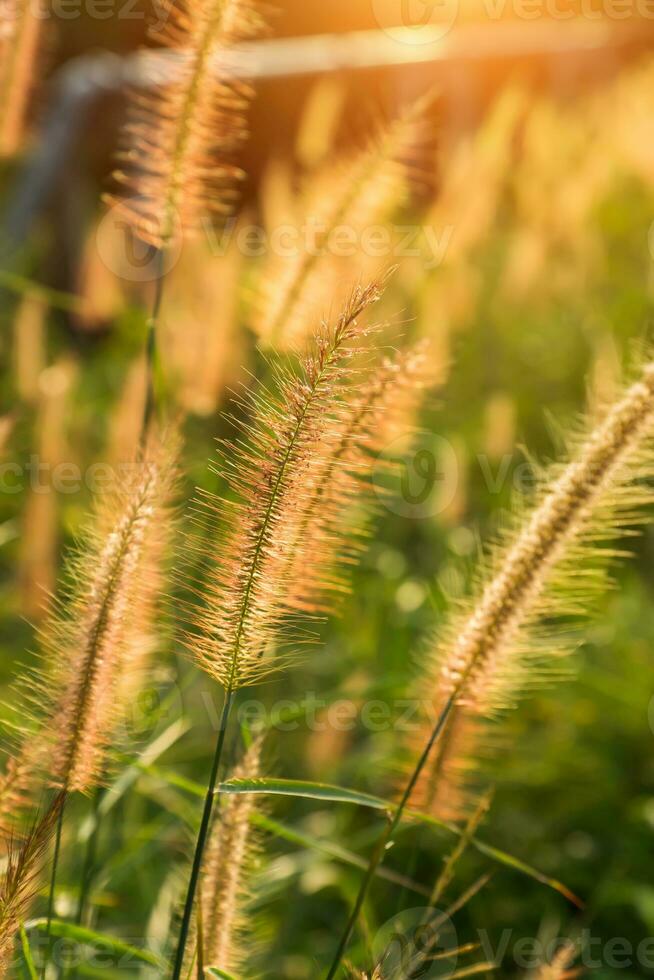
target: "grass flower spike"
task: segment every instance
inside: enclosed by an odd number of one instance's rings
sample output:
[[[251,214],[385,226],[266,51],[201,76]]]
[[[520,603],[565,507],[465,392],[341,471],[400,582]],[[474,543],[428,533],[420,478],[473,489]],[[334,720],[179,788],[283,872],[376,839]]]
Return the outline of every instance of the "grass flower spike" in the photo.
[[[353,493],[349,477],[338,483],[365,415],[356,386],[374,366],[375,345],[362,343],[371,331],[360,320],[381,295],[381,287],[375,283],[355,289],[334,325],[323,324],[298,372],[281,367],[276,370],[278,397],[256,391],[247,397],[253,419],[248,426],[249,446],[239,441],[226,445],[224,476],[238,501],[230,503],[207,496],[202,503],[217,526],[216,539],[224,543],[218,557],[213,547],[208,556],[209,577],[198,586],[203,605],[193,616],[186,643],[193,659],[225,688],[225,698],[173,972],[175,980],[181,975],[194,898],[209,828],[228,721],[236,692],[276,671],[288,661],[288,647],[308,638],[301,622],[330,606],[328,599],[338,585],[333,573],[334,557],[349,547],[338,534],[343,505]]]
[[[32,730],[26,731],[17,759],[18,772],[43,773],[53,785],[70,792],[87,792],[96,784],[105,765],[106,753],[125,705],[118,695],[131,667],[129,655],[133,644],[133,629],[143,625],[142,610],[150,607],[150,583],[151,561],[166,528],[173,470],[164,451],[159,449],[137,465],[127,484],[101,499],[93,524],[68,567],[68,586],[55,604],[41,634],[42,654],[36,674],[24,688],[25,698],[33,709]]]
[[[121,156],[125,168],[115,174],[116,181],[127,189],[123,196],[108,199],[121,212],[138,236],[158,248],[164,248],[176,236],[196,232],[207,215],[226,215],[232,208],[235,183],[242,177],[235,160],[247,134],[245,116],[251,96],[250,87],[231,78],[222,58],[233,44],[258,34],[264,26],[252,0],[204,0],[189,6],[182,0],[168,8],[166,25],[153,31],[156,40],[176,51],[180,60],[174,64],[174,79],[156,79],[159,87],[132,97],[131,120],[126,127],[126,146]]]
[[[197,961],[207,967],[214,967],[233,973],[241,967],[243,959],[243,944],[241,940],[245,926],[243,906],[248,894],[247,879],[252,866],[256,845],[253,838],[250,820],[255,804],[256,796],[249,794],[228,795],[215,819],[206,849],[198,897],[201,913],[202,950],[198,950],[199,930],[194,944],[189,944],[189,952],[195,946]],[[252,779],[260,776],[260,740],[251,745],[241,763],[232,772],[230,778]]]
[[[43,816],[36,821],[20,846],[9,843],[6,865],[0,885],[0,978],[11,976],[11,963],[15,939],[21,925],[29,913],[31,905],[39,890],[41,873],[46,850],[54,834],[64,801],[64,793],[59,793]]]
[[[418,101],[391,123],[364,149],[344,165],[331,163],[309,179],[298,203],[297,220],[307,229],[313,229],[315,240],[305,249],[301,247],[291,256],[271,256],[268,269],[264,271],[255,329],[265,343],[284,348],[303,343],[308,326],[332,301],[343,281],[348,281],[347,268],[337,261],[337,253],[332,250],[331,238],[338,229],[344,229],[358,240],[365,231],[376,225],[395,210],[406,195],[415,166],[416,151],[424,137],[424,112],[432,97]],[[360,267],[364,258],[361,252],[357,258]]]
[[[585,612],[594,596],[606,586],[606,563],[614,553],[600,542],[613,540],[642,517],[642,507],[652,499],[644,479],[650,474],[649,442],[654,418],[654,365],[648,364],[636,381],[592,432],[577,439],[570,464],[558,464],[541,475],[537,504],[529,514],[517,514],[514,528],[509,530],[491,553],[480,583],[476,605],[456,615],[437,643],[431,666],[436,716],[450,698],[455,702],[450,724],[423,775],[414,802],[451,816],[472,758],[478,757],[481,740],[489,740],[485,722],[516,703],[522,692],[553,672],[572,644],[564,628],[556,637],[556,619],[569,626],[570,618]],[[538,629],[545,617],[548,622],[546,644]]]
[[[445,754],[439,749],[463,710],[465,721],[484,722],[515,703],[523,691],[537,682],[567,650],[564,633],[557,644],[552,619],[579,614],[586,609],[589,599],[604,587],[606,559],[615,552],[599,545],[642,519],[642,505],[651,502],[652,493],[642,479],[652,474],[651,436],[654,430],[654,363],[649,363],[597,427],[582,436],[570,462],[555,466],[543,476],[537,504],[525,515],[517,515],[517,525],[491,556],[474,605],[455,618],[440,639],[433,657],[432,671],[421,674],[420,689],[433,695],[433,711],[425,725],[421,746],[392,819],[371,858],[326,980],[335,979],[375,872],[400,823],[405,807],[412,801],[417,806],[435,796]],[[547,644],[539,643],[538,625],[548,616]],[[450,758],[457,753],[450,743],[446,751]]]
[[[357,369],[357,355],[364,356],[360,342],[367,329],[359,320],[380,295],[378,284],[356,289],[333,327],[321,330],[298,375],[282,368],[278,372],[279,400],[271,400],[266,393],[250,395],[256,420],[250,426],[250,448],[239,443],[229,444],[225,459],[225,477],[241,502],[233,504],[208,498],[203,503],[220,525],[218,537],[225,531],[225,545],[205,588],[205,603],[196,620],[196,629],[189,637],[189,649],[199,665],[220,682],[229,694],[258,680],[283,663],[282,645],[289,640],[288,619],[315,610],[320,593],[329,589],[328,566],[331,553],[317,551],[311,555],[312,567],[297,558],[294,546],[323,479],[334,433],[340,431],[349,410],[348,398]],[[324,528],[326,513],[315,514],[316,523]]]

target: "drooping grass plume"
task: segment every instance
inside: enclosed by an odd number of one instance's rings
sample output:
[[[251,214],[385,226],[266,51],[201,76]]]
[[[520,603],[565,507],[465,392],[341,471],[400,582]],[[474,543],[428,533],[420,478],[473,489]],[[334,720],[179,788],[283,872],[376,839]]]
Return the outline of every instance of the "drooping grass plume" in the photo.
[[[359,268],[365,260],[365,246],[361,248],[362,235],[393,213],[405,197],[415,170],[416,154],[424,137],[426,108],[432,97],[418,101],[387,126],[362,150],[345,164],[337,158],[309,178],[295,206],[297,229],[293,240],[297,245],[292,255],[271,253],[264,271],[253,326],[263,342],[277,347],[286,348],[302,343],[307,335],[307,328],[343,288],[340,282],[351,280],[334,238],[339,229],[354,243]],[[392,246],[390,242],[387,254],[391,254]]]
[[[37,68],[37,61],[45,16],[40,0],[7,0],[0,8],[0,157],[12,155],[20,149],[24,133],[30,96]]]
[[[558,464],[540,475],[535,507],[529,512],[517,512],[514,523],[491,552],[480,575],[477,604],[457,612],[438,640],[427,678],[422,673],[418,684],[434,691],[433,712],[436,716],[451,697],[457,702],[447,731],[422,774],[415,801],[436,813],[454,815],[466,801],[466,785],[472,765],[494,736],[487,723],[517,703],[522,693],[557,671],[557,665],[575,643],[569,632],[570,619],[586,613],[591,602],[606,586],[606,566],[614,551],[600,544],[617,538],[625,529],[643,519],[643,508],[652,498],[644,480],[651,472],[649,437],[651,433],[654,386],[654,365],[645,366],[639,380],[627,391],[592,432],[575,438],[570,464]],[[569,629],[557,629],[557,620]]]
[[[225,541],[218,556],[212,549],[213,564],[204,588],[205,602],[195,621],[195,630],[187,638],[192,657],[230,693],[258,680],[284,663],[282,645],[289,640],[288,619],[311,612],[330,588],[331,549],[312,551],[310,568],[307,555],[300,561],[294,548],[308,512],[312,508],[333,455],[332,442],[352,417],[351,388],[367,358],[360,342],[369,329],[360,321],[368,308],[380,298],[380,288],[377,284],[355,289],[334,326],[321,328],[298,374],[282,367],[276,371],[277,399],[261,391],[245,395],[255,413],[249,428],[249,447],[238,441],[225,445],[223,475],[240,502],[232,503],[207,497],[201,502],[218,524],[218,539]],[[330,509],[321,507],[315,512],[311,534],[316,541],[329,525]]]
[[[194,660],[223,686],[226,693],[172,977],[181,976],[186,941],[205,842],[208,833],[227,726],[235,693],[283,666],[290,643],[307,638],[298,621],[325,609],[325,598],[333,589],[332,563],[340,543],[333,541],[335,506],[327,506],[341,474],[340,467],[332,465],[335,443],[360,407],[352,397],[353,386],[360,381],[376,345],[362,341],[372,331],[360,322],[365,312],[381,297],[380,285],[376,283],[355,289],[334,325],[323,324],[298,373],[280,366],[274,374],[279,397],[256,391],[245,396],[254,417],[247,430],[249,446],[240,441],[227,444],[223,470],[226,481],[238,498],[236,503],[205,497],[203,510],[218,524],[216,538],[224,544],[211,548],[206,579],[199,587],[203,605],[193,616],[186,644]],[[310,552],[295,549],[307,524],[307,514],[313,514],[309,534],[314,544]],[[324,494],[325,506],[314,507],[329,471],[335,486]],[[345,480],[345,500],[350,493],[350,484]]]
[[[461,708],[482,721],[515,704],[522,692],[536,683],[567,650],[565,635],[553,638],[553,618],[584,613],[590,600],[605,584],[605,563],[616,551],[601,546],[643,519],[643,506],[651,502],[652,492],[641,479],[652,474],[651,436],[654,428],[654,363],[648,363],[599,425],[578,437],[569,462],[555,465],[543,475],[536,503],[525,515],[517,515],[516,526],[495,550],[482,573],[478,600],[471,610],[463,610],[439,639],[430,670],[421,676],[421,689],[433,692],[434,709],[421,752],[411,771],[394,816],[375,849],[328,974],[328,980],[335,978],[372,880],[408,804],[439,754],[432,754]],[[537,630],[544,617],[548,619],[546,633]]]
[[[117,474],[124,482],[99,498],[94,519],[76,553],[69,562],[64,586],[41,632],[41,653],[38,666],[28,681],[18,685],[25,711],[33,716],[24,730],[14,765],[20,773],[31,773],[34,781],[43,775],[50,784],[67,792],[87,792],[96,784],[105,764],[107,751],[126,703],[118,696],[128,674],[135,627],[143,628],[143,610],[150,607],[151,562],[170,519],[169,504],[174,473],[167,450],[155,448],[137,464]]]
[[[0,977],[9,977],[15,940],[22,923],[28,915],[32,903],[38,893],[45,855],[56,828],[64,801],[64,793],[60,792],[43,815],[36,821],[21,844],[9,843],[8,848],[7,862],[0,886]]]
[[[256,845],[250,820],[255,804],[255,797],[251,794],[229,795],[214,819],[206,849],[197,901],[201,908],[201,930],[196,929],[195,941],[189,943],[189,953],[206,968],[216,967],[231,973],[238,972],[243,963],[245,951],[243,939],[246,923],[243,908],[248,896],[248,880],[256,851]],[[232,778],[255,778],[260,775],[261,744],[258,739],[247,751],[242,761],[232,773]]]
[[[370,520],[378,506],[370,475],[381,464],[382,454],[396,438],[409,436],[414,430],[416,412],[431,378],[424,346],[420,345],[385,357],[348,392],[346,408],[331,434],[313,490],[289,551],[291,568],[297,568],[299,582],[315,604],[322,595],[325,611],[329,610],[348,587],[348,571],[359,555],[368,533]],[[315,555],[324,556],[320,570],[314,566]],[[325,569],[332,569],[328,578]]]
[[[137,235],[161,250],[175,237],[197,231],[205,217],[228,214],[233,205],[235,184],[242,176],[235,162],[246,135],[246,112],[252,95],[250,87],[231,78],[221,57],[233,44],[256,35],[264,28],[261,15],[254,0],[205,0],[193,5],[180,0],[167,8],[165,25],[152,30],[157,41],[177,51],[179,58],[174,67],[174,78],[155,78],[151,90],[133,95],[121,158],[125,167],[113,176],[126,189],[122,195],[108,199],[128,221]]]

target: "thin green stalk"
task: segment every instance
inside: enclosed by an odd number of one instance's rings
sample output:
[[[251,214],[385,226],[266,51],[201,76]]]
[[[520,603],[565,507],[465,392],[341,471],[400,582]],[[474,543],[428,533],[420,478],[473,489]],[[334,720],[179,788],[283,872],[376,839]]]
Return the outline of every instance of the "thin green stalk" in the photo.
[[[94,872],[94,868],[98,842],[100,825],[100,805],[104,792],[102,786],[98,785],[95,790],[92,813],[92,828],[86,842],[75,922],[79,925],[83,925],[87,901]]]
[[[435,724],[428,741],[413,771],[398,805],[370,859],[367,870],[361,883],[358,895],[342,936],[326,980],[334,980],[348,945],[372,881],[378,868],[381,863],[399,825],[406,807],[432,750],[442,733],[454,706],[455,700],[453,695],[448,700]]]
[[[56,832],[48,899],[47,920],[45,938],[45,945],[44,960],[42,966],[41,977],[45,978],[47,967],[50,959],[51,951],[51,925],[54,912],[54,902],[58,865],[61,847],[61,842],[64,818],[65,807],[67,798],[67,790],[65,787],[62,793],[62,801],[57,820]]]
[[[165,276],[165,247],[157,249],[155,289],[152,310],[147,322],[146,351],[146,364],[147,378],[146,397],[140,437],[140,444],[143,448],[156,407],[155,380],[157,349],[157,329],[162,302]]]
[[[209,831],[215,796],[216,785],[221,763],[227,728],[235,695],[233,691],[226,690],[213,762],[205,800],[202,818],[196,844],[194,858],[188,888],[175,958],[171,976],[173,980],[179,980],[183,966],[186,944],[190,927],[193,908],[205,847]]]

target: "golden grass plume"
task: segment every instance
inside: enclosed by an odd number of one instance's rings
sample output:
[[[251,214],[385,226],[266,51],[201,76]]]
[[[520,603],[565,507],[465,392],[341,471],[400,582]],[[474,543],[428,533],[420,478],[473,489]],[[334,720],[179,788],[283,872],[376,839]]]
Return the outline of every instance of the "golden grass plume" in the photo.
[[[15,760],[8,770],[9,784],[3,798],[7,805],[42,777],[65,791],[87,791],[98,781],[105,765],[107,750],[126,705],[119,695],[134,664],[135,634],[143,632],[145,611],[153,609],[152,564],[170,520],[170,501],[174,480],[174,470],[168,449],[153,446],[146,457],[122,473],[126,481],[100,497],[93,520],[74,556],[68,562],[65,584],[41,631],[41,654],[35,671],[18,685],[21,705],[30,722],[21,726],[21,740]]]
[[[157,41],[173,50],[179,58],[166,70],[175,72],[173,77],[153,79],[152,89],[132,95],[129,120],[125,128],[125,146],[119,157],[123,168],[114,174],[116,182],[125,188],[125,193],[107,198],[142,239],[161,249],[175,237],[197,231],[206,216],[223,216],[231,210],[241,173],[235,161],[247,135],[246,113],[252,94],[250,86],[232,78],[221,58],[235,43],[257,35],[264,27],[257,4],[249,0],[201,0],[196,5],[177,0],[167,10],[167,24],[152,30]]]
[[[342,228],[358,244],[365,230],[377,225],[393,213],[406,196],[416,169],[416,159],[425,135],[425,111],[434,97],[430,95],[414,103],[373,138],[366,147],[344,163],[340,159],[332,160],[308,178],[295,203],[296,247],[291,254],[275,254],[273,248],[263,270],[253,325],[262,342],[285,349],[304,341],[307,327],[343,287],[341,283],[352,279],[333,247],[332,237]],[[359,248],[357,260],[360,266],[364,256]]]
[[[558,463],[539,474],[539,487],[532,508],[517,511],[513,523],[482,563],[475,600],[455,613],[435,644],[426,673],[422,672],[417,685],[433,699],[432,718],[424,723],[426,731],[451,697],[456,704],[444,737],[423,773],[414,802],[438,811],[440,799],[448,810],[457,805],[468,764],[477,760],[488,739],[488,722],[516,703],[525,691],[562,671],[561,660],[574,646],[570,622],[587,612],[589,605],[607,586],[607,564],[619,552],[608,544],[644,520],[644,508],[653,498],[646,479],[653,473],[651,437],[654,420],[654,363],[648,363],[596,426],[571,439],[570,461]]]
[[[254,794],[226,794],[220,812],[216,814],[204,858],[199,894],[202,950],[198,949],[199,929],[194,943],[189,943],[189,951],[196,949],[196,957],[207,967],[217,967],[225,971],[232,972],[239,970],[244,959],[244,944],[242,940],[246,930],[244,907],[248,897],[248,884],[258,848],[256,837],[252,832],[251,817],[256,805]],[[261,740],[257,739],[246,752],[241,762],[231,773],[230,778],[253,779],[261,774]]]
[[[59,793],[42,816],[36,820],[24,840],[18,845],[12,842],[8,846],[7,862],[0,886],[0,977],[10,976],[11,963],[15,939],[21,924],[27,917],[32,903],[39,891],[42,868],[47,848],[53,836],[64,802],[64,793]]]
[[[217,539],[222,542],[218,555],[210,542],[208,580],[202,583],[203,606],[193,617],[193,629],[186,638],[192,657],[230,692],[257,680],[283,663],[283,653],[273,647],[287,639],[288,619],[314,609],[317,595],[329,582],[324,554],[314,553],[310,569],[305,561],[296,561],[292,550],[318,489],[334,433],[341,426],[348,409],[347,400],[362,352],[363,337],[371,331],[363,322],[364,313],[381,297],[380,285],[376,283],[355,289],[335,324],[322,326],[297,372],[283,363],[274,369],[276,396],[261,388],[244,393],[245,405],[252,418],[246,429],[247,443],[239,439],[224,445],[222,472],[236,502],[205,495],[200,502],[204,517],[217,524]],[[315,520],[321,522],[320,509]]]
[[[245,408],[250,410],[245,442],[240,438],[225,444],[223,475],[237,501],[226,501],[207,495],[200,500],[200,511],[216,526],[219,554],[211,542],[207,556],[208,574],[198,590],[204,599],[201,610],[194,612],[186,643],[195,661],[230,692],[256,681],[285,663],[289,642],[310,638],[301,624],[332,607],[334,597],[347,587],[340,570],[353,558],[348,510],[365,486],[365,474],[370,472],[376,433],[381,430],[392,391],[397,395],[397,409],[413,399],[420,388],[416,380],[418,355],[386,360],[379,366],[379,331],[362,323],[363,314],[380,298],[381,288],[375,283],[354,290],[342,313],[332,325],[323,324],[298,370],[281,363],[274,370],[277,395],[260,389],[245,393]]]

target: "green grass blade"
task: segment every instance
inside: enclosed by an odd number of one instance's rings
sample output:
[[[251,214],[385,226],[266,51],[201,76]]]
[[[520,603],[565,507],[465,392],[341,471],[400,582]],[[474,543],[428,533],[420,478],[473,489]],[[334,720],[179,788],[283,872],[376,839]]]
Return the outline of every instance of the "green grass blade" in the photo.
[[[20,930],[20,937],[23,957],[29,974],[30,980],[38,980],[38,975],[32,953],[27,934],[24,925],[21,923]]]
[[[355,853],[330,840],[320,839],[274,820],[256,811],[251,816],[252,823],[270,834],[306,849],[318,852],[332,859],[365,870],[368,861]],[[430,895],[431,889],[422,886],[408,877],[381,866],[376,873],[379,877],[426,897]]]
[[[278,779],[265,779],[247,780],[228,780],[220,785],[221,792],[230,793],[249,793],[292,796],[335,802],[353,803],[378,810],[392,812],[395,805],[389,801],[336,786],[302,781]],[[476,837],[472,837],[469,844],[479,852],[504,866],[521,873],[551,888],[579,907],[583,907],[583,902],[563,884],[555,879],[545,875],[525,862],[499,849],[487,844]],[[455,825],[416,811],[406,811],[407,820],[418,821],[461,836],[462,830]]]
[[[277,795],[333,802],[352,803],[379,811],[392,812],[395,806],[393,802],[338,786],[307,781],[259,778],[255,780],[233,779],[219,785],[220,792],[235,794],[249,793],[267,795]],[[542,873],[524,861],[473,836],[469,845],[496,863],[525,875],[557,892],[579,908],[583,908],[584,904],[581,899],[559,881]],[[164,772],[151,765],[142,769],[195,796],[202,797],[205,791],[203,787],[189,780]],[[406,821],[420,822],[461,837],[462,829],[453,824],[416,811],[406,811]]]
[[[13,293],[22,296],[30,296],[43,302],[53,308],[72,313],[80,313],[84,311],[86,305],[83,299],[70,293],[54,289],[6,269],[0,269],[0,286]]]
[[[210,976],[218,978],[222,978],[222,980],[238,980],[234,975],[223,970],[217,967],[207,967],[204,972]]]
[[[330,802],[349,803],[374,809],[393,811],[394,805],[377,797],[334,785],[298,780],[256,778],[258,779],[233,779],[220,784],[219,791],[228,794],[240,794],[245,793],[288,796]]]
[[[140,949],[122,941],[118,938],[61,920],[53,919],[50,926],[50,932],[53,937],[69,939],[78,943],[93,946],[100,946],[118,956],[123,957],[127,956],[155,967],[162,969],[164,964],[160,957],[147,950]],[[25,929],[36,929],[45,932],[47,927],[47,918],[41,918],[27,922]]]

